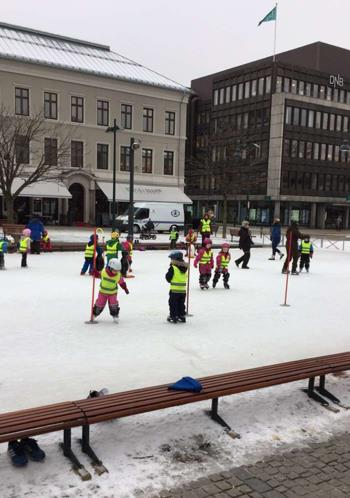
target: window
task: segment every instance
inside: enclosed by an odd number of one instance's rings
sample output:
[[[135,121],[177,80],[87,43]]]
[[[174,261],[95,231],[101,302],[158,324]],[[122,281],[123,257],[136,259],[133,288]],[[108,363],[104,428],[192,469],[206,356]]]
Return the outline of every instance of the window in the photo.
[[[284,147],[283,151],[284,153],[284,157],[290,157],[290,139],[285,139],[284,142]]]
[[[284,89],[283,89],[285,93],[289,93],[290,91],[290,78],[284,78]]]
[[[97,144],[97,169],[102,169],[106,170],[108,169],[108,165],[109,145],[107,144]]]
[[[345,191],[344,190],[344,176],[342,175],[341,174],[338,178],[338,190],[341,192]]]
[[[301,126],[305,127],[307,124],[307,110],[305,109],[301,109],[300,124]]]
[[[326,99],[329,101],[333,100],[332,99],[332,89],[331,87],[327,87],[326,92]]]
[[[329,161],[333,161],[333,146],[332,144],[328,144],[327,153],[327,160]]]
[[[236,119],[237,117],[237,129],[239,130],[241,128],[242,124],[242,114],[237,114]]]
[[[84,120],[84,98],[82,97],[78,97],[72,96],[71,99],[71,121],[73,122],[82,123]]]
[[[330,174],[326,174],[325,177],[325,191],[330,191],[331,187],[331,176]]]
[[[174,135],[175,133],[175,112],[167,111],[165,113],[165,134],[170,135]]]
[[[339,145],[335,145],[334,148],[334,160],[335,162],[339,162],[340,147]]]
[[[314,126],[314,112],[313,110],[309,110],[308,113],[308,126],[309,128],[313,128]]]
[[[231,99],[232,103],[234,101],[236,101],[237,97],[237,85],[232,85]]]
[[[319,174],[318,177],[318,189],[321,191],[325,190],[324,189],[324,174]]]
[[[264,93],[264,78],[262,77],[258,79],[258,95],[263,95]]]
[[[271,93],[271,76],[267,76],[265,79],[265,93]]]
[[[216,89],[215,91],[214,89],[213,98],[214,106],[217,106],[218,104],[219,95],[219,91]]]
[[[298,141],[296,140],[292,140],[291,143],[291,157],[293,158],[297,158],[298,150]]]
[[[243,128],[248,128],[249,117],[249,113],[247,112],[246,111],[243,115]]]
[[[108,126],[109,124],[109,101],[97,100],[97,125],[104,126]]]
[[[126,104],[121,104],[121,127],[125,129],[132,129],[132,105]]]
[[[47,164],[51,166],[57,166],[57,139],[51,138],[45,138],[44,141],[44,156],[45,164]]]
[[[304,188],[306,190],[310,190],[311,186],[311,173],[304,173],[303,189]]]
[[[299,149],[298,156],[301,160],[302,159],[305,157],[305,143],[304,141],[300,141],[299,144]]]
[[[320,129],[321,127],[321,123],[322,113],[319,111],[316,112],[315,123],[315,128]]]
[[[250,81],[246,81],[244,85],[244,97],[245,99],[250,97]]]
[[[283,80],[282,76],[277,76],[276,83],[276,93],[281,93],[282,91],[282,86]]]
[[[83,168],[83,162],[84,146],[83,142],[79,141],[71,141],[71,167],[82,168]]]
[[[343,132],[347,132],[349,131],[348,127],[349,129],[349,118],[348,116],[344,116],[343,119]]]
[[[336,118],[336,131],[341,131],[342,129],[342,117],[341,115],[337,115]]]
[[[243,83],[239,83],[238,88],[238,100],[242,100],[243,98]]]
[[[300,109],[298,107],[294,107],[293,110],[293,124],[294,126],[298,126],[299,125],[300,113]]]
[[[313,146],[312,142],[307,142],[306,145],[306,159],[312,159],[312,146]]]
[[[174,152],[172,151],[164,151],[164,175],[173,175],[174,173]]]
[[[129,171],[130,169],[130,147],[128,146],[121,146],[120,151],[120,170],[123,171]]]
[[[251,85],[251,96],[254,97],[257,95],[257,80],[255,79],[256,80],[252,80]]]
[[[328,115],[329,117],[328,113],[323,113],[322,128],[323,130],[327,130],[328,128]]]
[[[226,97],[225,101],[226,103],[230,103],[231,91],[231,87],[226,87]]]
[[[146,173],[150,174],[152,173],[153,157],[153,153],[152,149],[142,149],[142,173]]]
[[[288,126],[289,125],[292,123],[292,107],[288,106],[286,107],[285,122]]]
[[[299,81],[299,86],[298,91],[299,95],[304,95],[305,85],[304,81]]]
[[[318,98],[319,92],[319,88],[318,84],[313,84],[312,91],[312,97],[317,98]]]
[[[326,153],[327,145],[323,143],[321,144],[320,155],[320,159],[321,161],[325,161],[326,159]]]
[[[319,158],[319,143],[314,143],[313,146],[313,158],[314,160],[318,160]]]
[[[309,97],[311,96],[312,92],[312,87],[311,83],[306,83],[305,88],[305,95]]]
[[[325,92],[326,88],[325,85],[320,85],[319,88],[319,98],[321,99],[325,99]]]
[[[292,78],[291,88],[291,92],[292,94],[296,94],[297,92],[297,80],[293,79]]]
[[[334,102],[338,102],[339,98],[339,89],[335,88],[333,90],[333,100]]]
[[[28,116],[29,114],[29,89],[15,87],[15,114]]]
[[[340,90],[339,95],[339,101],[340,103],[344,103],[345,101],[345,90]]]
[[[19,135],[16,136],[15,151],[16,161],[17,165],[22,164],[29,164],[30,160],[29,141],[28,137]]]
[[[311,184],[311,188],[312,190],[316,190],[317,188],[318,178],[318,174],[316,173],[312,173]]]
[[[219,92],[219,103],[220,105],[224,104],[225,90],[224,88],[221,88]]]
[[[47,119],[52,119],[56,120],[57,118],[57,94],[55,93],[48,92],[44,92],[44,117]]]
[[[334,131],[335,127],[335,114],[330,114],[329,117],[329,129],[330,131]]]
[[[153,132],[153,131],[154,112],[152,108],[144,108],[143,111],[143,131],[146,132]]]

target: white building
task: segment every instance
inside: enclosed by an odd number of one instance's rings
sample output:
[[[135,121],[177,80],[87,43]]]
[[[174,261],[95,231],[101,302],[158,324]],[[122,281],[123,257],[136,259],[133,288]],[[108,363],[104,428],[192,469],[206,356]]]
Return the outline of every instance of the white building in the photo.
[[[67,125],[67,130],[72,130],[71,147],[71,157],[64,178],[64,186],[41,183],[25,190],[16,203],[21,213],[41,215],[47,220],[69,222],[100,223],[108,217],[113,165],[113,133],[106,133],[106,127],[113,125],[114,118],[122,129],[117,133],[116,152],[116,184],[127,186],[129,178],[129,146],[131,137],[141,142],[140,148],[135,152],[135,201],[143,200],[143,193],[156,186],[153,190],[155,200],[162,187],[171,187],[171,197],[167,201],[175,201],[183,197],[187,102],[190,93],[189,89],[151,70],[112,51],[109,47],[16,26],[0,23],[0,102],[16,115],[31,115],[43,111],[49,129],[57,123]],[[119,213],[128,199],[125,188],[116,188]],[[0,218],[6,217],[6,206],[2,205],[0,209]],[[28,155],[30,164],[30,149]]]

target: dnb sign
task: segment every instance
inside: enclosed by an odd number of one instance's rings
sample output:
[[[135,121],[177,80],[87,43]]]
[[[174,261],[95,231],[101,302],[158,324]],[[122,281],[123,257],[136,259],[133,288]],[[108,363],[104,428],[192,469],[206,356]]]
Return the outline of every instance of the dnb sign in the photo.
[[[336,75],[330,75],[329,78],[329,84],[335,88],[338,87],[343,87],[344,85],[344,79],[342,75],[338,74]]]

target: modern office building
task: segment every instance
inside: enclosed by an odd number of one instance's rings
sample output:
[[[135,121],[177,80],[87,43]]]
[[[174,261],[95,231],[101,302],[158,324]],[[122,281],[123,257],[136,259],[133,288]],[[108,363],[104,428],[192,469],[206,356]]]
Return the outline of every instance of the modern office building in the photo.
[[[293,218],[302,225],[321,228],[334,226],[336,219],[342,218],[343,227],[349,227],[350,183],[350,159],[348,150],[350,107],[350,50],[318,42],[276,55],[275,61],[270,57],[191,81],[194,94],[189,109],[186,172],[186,193],[194,200],[194,207],[198,214],[208,207],[215,209],[218,219],[222,218],[223,199],[227,200],[229,222],[238,222],[246,218],[257,224],[270,224],[274,216],[279,217],[285,225]]]
[[[110,47],[16,26],[0,23],[0,102],[10,113],[25,118],[42,114],[45,121],[46,132],[42,139],[42,149],[53,159],[60,144],[56,134],[58,125],[70,134],[69,157],[65,165],[61,184],[40,182],[24,190],[16,202],[16,208],[23,216],[38,215],[51,222],[108,222],[112,189],[113,149],[113,133],[106,133],[106,129],[112,125],[115,118],[120,129],[116,136],[117,193],[118,211],[125,209],[129,196],[128,190],[131,137],[140,142],[140,147],[135,152],[135,201],[156,200],[166,186],[168,201],[183,201],[187,103],[190,93],[189,89],[151,70],[112,51]],[[25,155],[29,172],[36,159],[33,143],[25,143]],[[6,206],[0,199],[0,218],[6,217]]]

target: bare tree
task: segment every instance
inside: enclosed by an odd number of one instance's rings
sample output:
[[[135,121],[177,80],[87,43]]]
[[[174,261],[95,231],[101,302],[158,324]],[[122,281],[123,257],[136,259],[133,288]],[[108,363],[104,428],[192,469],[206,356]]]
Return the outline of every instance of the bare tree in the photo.
[[[70,153],[70,144],[71,136],[67,136],[67,128],[60,124],[49,125],[40,112],[33,116],[16,116],[4,107],[0,107],[0,189],[6,203],[8,218],[8,222],[16,222],[14,203],[26,187],[42,181],[59,181],[65,169]]]

